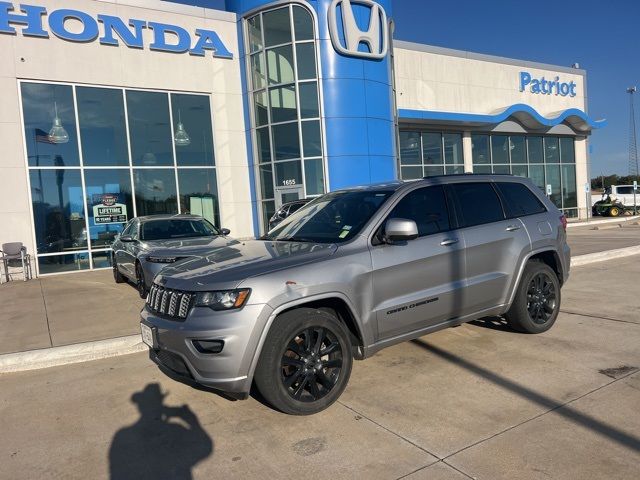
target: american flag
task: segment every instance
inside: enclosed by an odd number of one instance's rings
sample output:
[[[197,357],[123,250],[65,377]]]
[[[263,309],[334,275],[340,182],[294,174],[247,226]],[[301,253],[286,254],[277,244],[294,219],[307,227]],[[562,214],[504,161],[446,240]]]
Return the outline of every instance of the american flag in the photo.
[[[49,134],[43,130],[36,127],[35,132],[35,138],[36,142],[51,144],[55,143],[49,138]]]

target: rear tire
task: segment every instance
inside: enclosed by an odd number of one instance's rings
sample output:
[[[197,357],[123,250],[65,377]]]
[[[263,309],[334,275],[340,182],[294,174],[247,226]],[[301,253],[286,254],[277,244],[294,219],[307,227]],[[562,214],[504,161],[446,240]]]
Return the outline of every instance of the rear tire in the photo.
[[[617,217],[620,215],[621,211],[622,210],[618,207],[614,206],[608,210],[608,215],[611,217]]]
[[[332,314],[325,311],[307,308],[300,308],[285,313],[276,318],[268,333],[255,374],[255,384],[265,400],[275,408],[285,413],[295,415],[309,415],[322,411],[335,402],[342,393],[349,380],[353,359],[349,333],[345,325]]]
[[[546,264],[538,261],[529,261],[526,265],[513,302],[505,317],[510,326],[517,331],[533,334],[543,333],[553,326],[559,313],[561,298],[560,284],[556,272]]]
[[[140,264],[141,263],[136,263],[135,269],[136,273],[136,287],[138,291],[140,298],[146,299],[148,291],[147,292],[146,281],[144,276],[144,272]]]
[[[114,255],[112,258],[112,263],[113,275],[115,283],[126,283],[126,279],[120,272]]]

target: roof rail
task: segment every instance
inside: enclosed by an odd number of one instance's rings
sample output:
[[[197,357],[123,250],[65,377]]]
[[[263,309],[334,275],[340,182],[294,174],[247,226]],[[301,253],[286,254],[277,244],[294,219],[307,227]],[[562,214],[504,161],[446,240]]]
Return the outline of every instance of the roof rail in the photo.
[[[504,173],[483,173],[467,172],[462,173],[454,174],[443,174],[441,175],[425,176],[421,178],[425,179],[429,179],[447,177],[472,176],[513,176],[512,174]]]

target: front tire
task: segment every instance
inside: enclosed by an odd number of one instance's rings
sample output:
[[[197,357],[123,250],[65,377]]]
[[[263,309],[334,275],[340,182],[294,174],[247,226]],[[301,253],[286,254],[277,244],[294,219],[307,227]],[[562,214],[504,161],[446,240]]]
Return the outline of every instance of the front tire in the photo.
[[[533,334],[543,333],[551,328],[555,322],[559,313],[561,298],[560,284],[556,272],[547,265],[538,261],[529,261],[525,267],[522,277],[518,286],[513,304],[505,315],[506,320],[513,329],[521,332]]]
[[[265,400],[275,408],[285,413],[295,415],[309,415],[322,411],[335,402],[345,389],[350,376],[353,360],[350,337],[345,325],[331,313],[309,308],[301,308],[284,313],[275,320],[267,336],[255,374],[255,384]]]
[[[622,210],[618,207],[614,206],[609,209],[608,214],[611,217],[617,217],[620,215],[621,211]]]
[[[115,283],[122,283],[126,282],[126,278],[121,274],[118,268],[117,262],[114,255],[112,258],[112,263],[113,275]]]
[[[140,298],[145,299],[147,296],[147,291],[146,282],[143,269],[140,264],[141,263],[137,263],[135,268],[136,272],[136,287],[138,291]]]

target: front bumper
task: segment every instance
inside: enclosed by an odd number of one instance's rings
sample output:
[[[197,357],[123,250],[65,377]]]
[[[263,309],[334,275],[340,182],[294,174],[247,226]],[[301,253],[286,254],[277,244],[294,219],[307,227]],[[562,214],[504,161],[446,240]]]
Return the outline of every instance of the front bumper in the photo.
[[[268,305],[247,305],[239,311],[217,312],[205,307],[193,307],[185,321],[177,321],[159,316],[151,312],[145,307],[141,313],[141,323],[153,329],[154,345],[150,350],[150,358],[166,371],[188,383],[192,382],[230,394],[247,394],[251,388],[252,374],[251,368],[262,333],[272,312]],[[200,353],[195,346],[193,340],[222,340],[224,345],[220,353]]]

